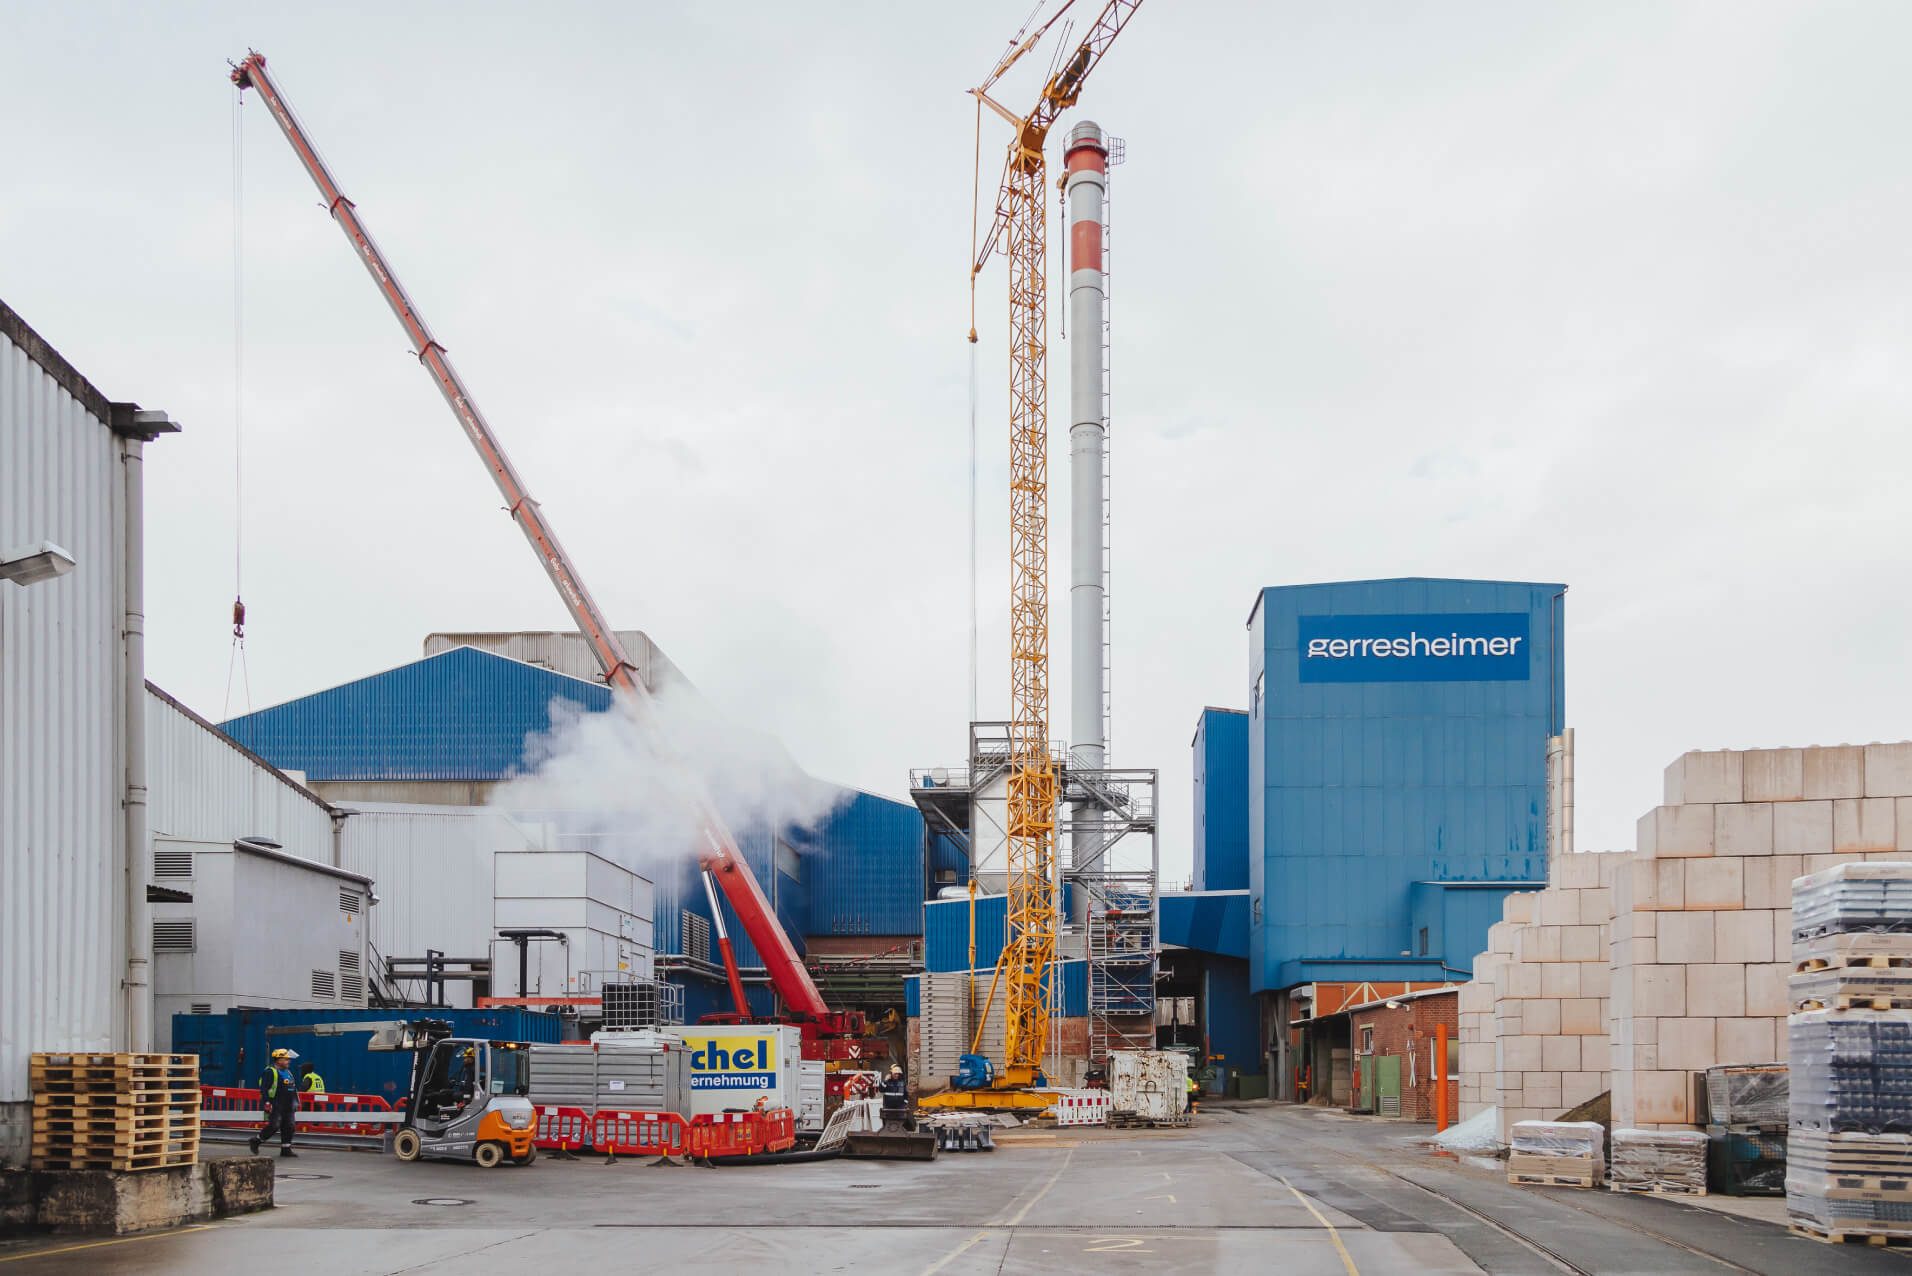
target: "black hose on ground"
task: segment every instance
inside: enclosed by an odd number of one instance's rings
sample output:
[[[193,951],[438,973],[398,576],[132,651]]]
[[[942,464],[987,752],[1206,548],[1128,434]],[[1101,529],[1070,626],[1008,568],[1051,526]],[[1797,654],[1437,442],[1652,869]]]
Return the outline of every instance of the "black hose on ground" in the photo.
[[[794,1164],[835,1159],[841,1154],[841,1148],[833,1148],[826,1151],[808,1150],[757,1154],[741,1156],[710,1158],[704,1163],[714,1167]]]

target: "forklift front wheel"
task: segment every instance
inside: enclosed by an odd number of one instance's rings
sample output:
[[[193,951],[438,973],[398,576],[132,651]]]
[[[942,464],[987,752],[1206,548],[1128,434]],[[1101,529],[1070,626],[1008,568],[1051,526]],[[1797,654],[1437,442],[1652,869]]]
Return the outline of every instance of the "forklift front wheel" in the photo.
[[[484,1142],[478,1144],[474,1151],[474,1159],[479,1167],[489,1169],[498,1166],[504,1158],[504,1146],[496,1142]]]
[[[537,1149],[534,1144],[521,1156],[516,1156],[512,1158],[514,1165],[523,1166],[532,1164],[537,1158]]]
[[[393,1138],[393,1151],[399,1160],[406,1162],[412,1162],[419,1159],[422,1149],[422,1141],[417,1131],[412,1128],[405,1128],[398,1131]]]

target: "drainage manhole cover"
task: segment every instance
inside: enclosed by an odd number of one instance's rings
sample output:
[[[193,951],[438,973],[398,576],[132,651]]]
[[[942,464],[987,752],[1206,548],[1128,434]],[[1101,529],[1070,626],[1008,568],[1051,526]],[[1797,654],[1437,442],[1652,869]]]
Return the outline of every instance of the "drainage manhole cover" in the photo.
[[[438,1207],[458,1207],[471,1204],[472,1200],[461,1198],[439,1197],[414,1199],[411,1203],[416,1205]]]
[[[283,1180],[310,1181],[328,1180],[334,1176],[321,1173],[281,1173],[276,1175],[276,1178]]]

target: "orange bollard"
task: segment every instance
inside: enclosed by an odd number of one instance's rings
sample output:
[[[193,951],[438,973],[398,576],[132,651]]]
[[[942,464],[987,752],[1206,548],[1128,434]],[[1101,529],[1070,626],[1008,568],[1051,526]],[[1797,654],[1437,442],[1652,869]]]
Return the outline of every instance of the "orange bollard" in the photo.
[[[1436,1024],[1435,1072],[1436,1127],[1437,1131],[1444,1131],[1449,1125],[1448,1062],[1448,1030],[1446,1024]]]

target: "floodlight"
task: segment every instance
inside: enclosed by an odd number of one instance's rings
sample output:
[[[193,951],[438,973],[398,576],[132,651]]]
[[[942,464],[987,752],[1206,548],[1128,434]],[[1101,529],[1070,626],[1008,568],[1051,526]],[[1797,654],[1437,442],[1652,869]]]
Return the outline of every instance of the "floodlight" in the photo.
[[[51,541],[43,541],[35,545],[30,544],[10,549],[0,556],[0,579],[10,580],[23,587],[28,586],[66,574],[75,566],[75,559],[66,551]]]

